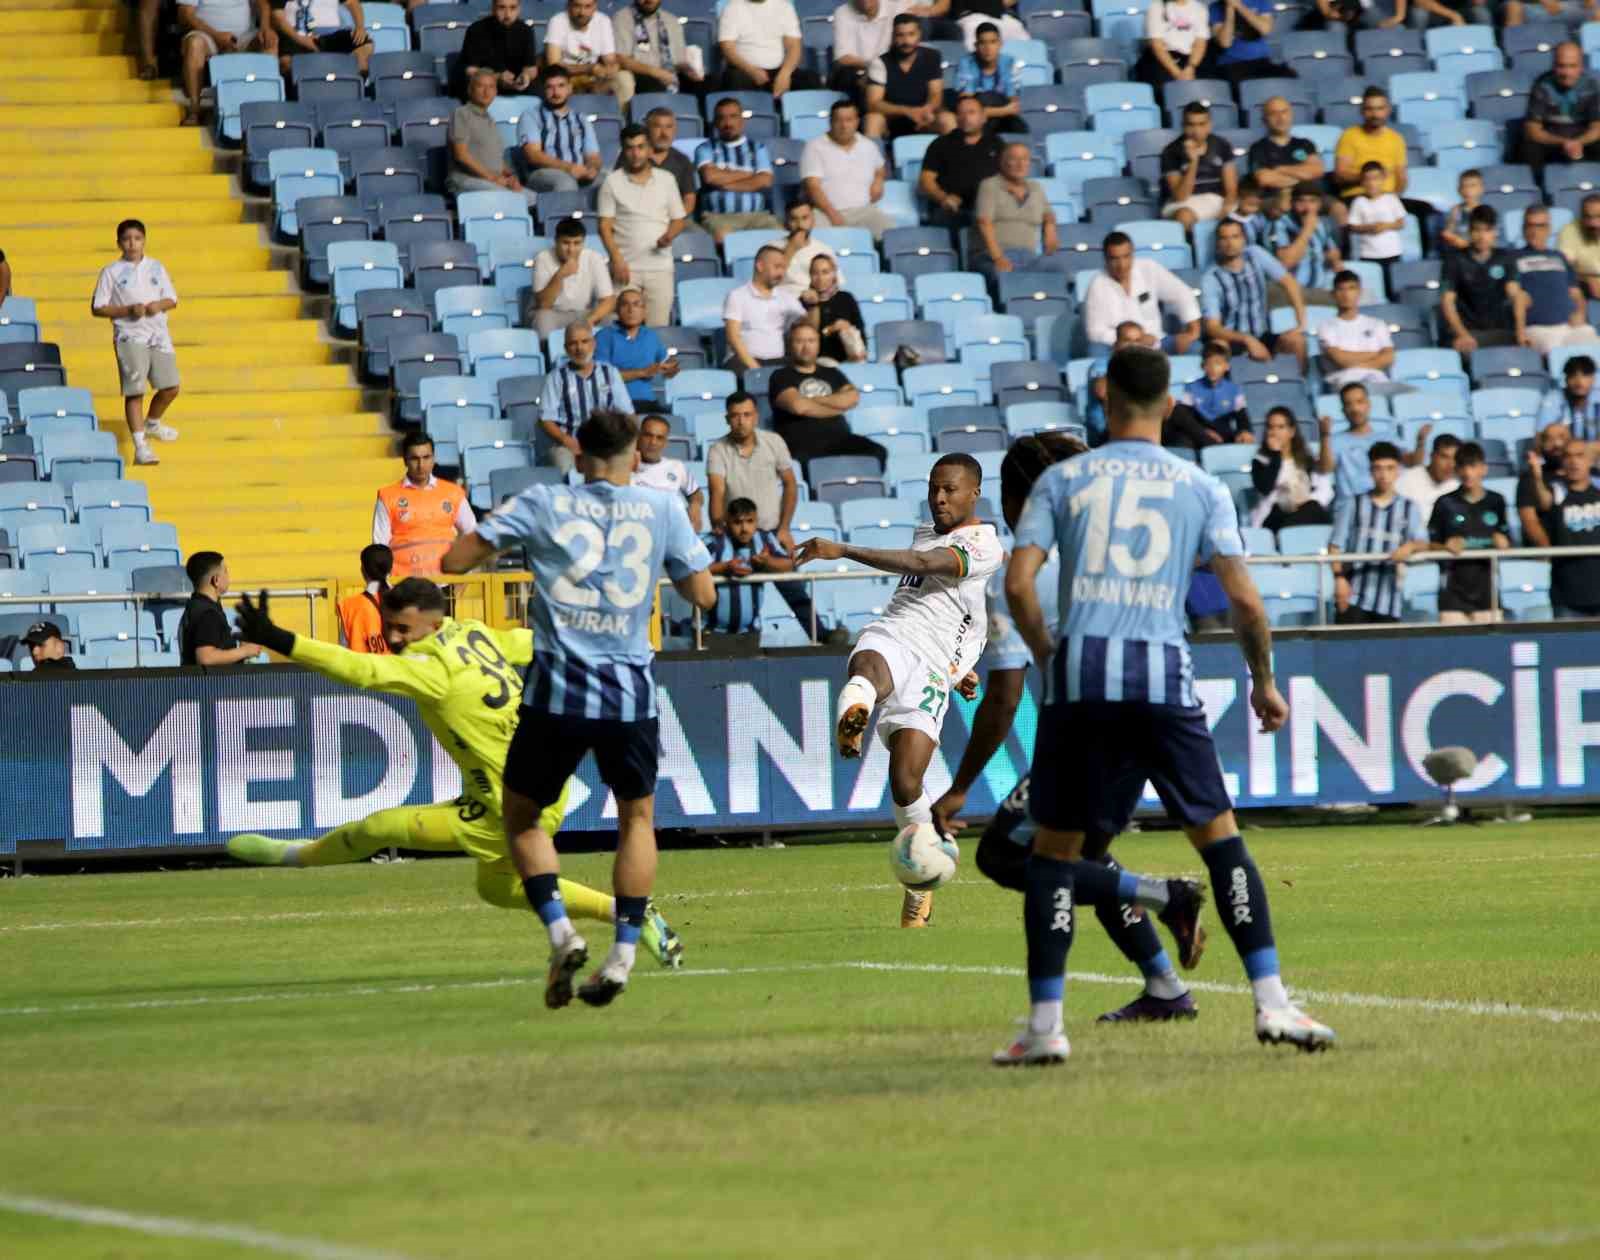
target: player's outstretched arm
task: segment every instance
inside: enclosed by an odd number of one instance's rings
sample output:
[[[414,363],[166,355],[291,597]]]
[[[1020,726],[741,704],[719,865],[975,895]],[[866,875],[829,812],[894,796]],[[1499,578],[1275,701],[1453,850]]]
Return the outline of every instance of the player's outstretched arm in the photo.
[[[1046,623],[1036,587],[1037,576],[1047,557],[1046,549],[1030,544],[1015,547],[1008,563],[1005,581],[1006,600],[1016,628],[1027,644],[1041,670],[1045,669],[1055,646]]]
[[[709,568],[705,568],[674,580],[673,585],[678,594],[688,602],[704,611],[709,611],[716,606],[717,595]]]
[[[1288,706],[1276,687],[1273,675],[1270,624],[1258,591],[1242,558],[1216,556],[1210,564],[1229,601],[1233,629],[1252,678],[1251,706],[1261,722],[1263,732],[1270,733],[1282,728],[1288,716]]]
[[[492,558],[497,552],[496,548],[476,532],[457,536],[441,561],[441,568],[444,573],[467,573],[477,568]]]
[[[1019,669],[990,669],[982,698],[973,717],[971,733],[949,788],[933,805],[934,823],[945,833],[957,829],[958,815],[965,806],[967,793],[990,760],[1007,738],[1024,690],[1024,671]]]
[[[922,551],[906,549],[879,549],[854,546],[815,537],[803,543],[796,554],[795,568],[814,560],[849,559],[883,571],[902,575],[964,577],[966,565],[960,553],[953,547],[943,547]]]

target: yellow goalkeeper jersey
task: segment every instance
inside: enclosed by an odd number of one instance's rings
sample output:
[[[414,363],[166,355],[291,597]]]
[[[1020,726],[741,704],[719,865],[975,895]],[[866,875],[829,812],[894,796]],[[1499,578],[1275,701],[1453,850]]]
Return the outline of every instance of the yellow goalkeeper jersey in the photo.
[[[518,718],[523,681],[514,667],[527,665],[532,658],[533,636],[528,628],[501,632],[475,620],[446,620],[435,634],[411,645],[400,655],[362,654],[303,636],[296,637],[291,659],[336,680],[358,687],[406,696],[416,702],[423,721],[462,772],[464,795],[497,816],[501,812],[503,767]]]

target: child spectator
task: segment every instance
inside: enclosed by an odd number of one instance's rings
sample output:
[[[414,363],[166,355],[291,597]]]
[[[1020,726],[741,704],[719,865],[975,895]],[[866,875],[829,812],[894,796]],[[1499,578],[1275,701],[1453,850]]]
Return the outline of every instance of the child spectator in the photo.
[[[1203,376],[1187,385],[1168,420],[1163,445],[1199,447],[1226,442],[1254,443],[1255,439],[1249,419],[1244,391],[1230,375],[1231,357],[1227,346],[1219,342],[1210,342],[1205,345],[1202,361]]]
[[[1392,265],[1399,260],[1402,246],[1400,232],[1404,225],[1407,213],[1399,195],[1382,191],[1387,178],[1385,169],[1379,162],[1369,162],[1362,167],[1362,192],[1352,200],[1349,212],[1348,229],[1354,237],[1353,248],[1356,259],[1377,262],[1382,266],[1387,284]]]
[[[1487,467],[1484,449],[1475,442],[1466,442],[1457,450],[1456,473],[1462,483],[1459,490],[1440,497],[1434,507],[1429,526],[1430,540],[1457,556],[1466,551],[1510,548],[1507,530],[1508,510],[1502,495],[1484,488]],[[1495,606],[1489,563],[1481,561],[1469,562],[1456,561],[1447,565],[1438,602],[1442,623],[1499,622],[1500,610]]]
[[[1484,190],[1484,182],[1480,170],[1469,169],[1462,172],[1458,179],[1458,193],[1462,200],[1448,212],[1440,237],[1442,243],[1452,249],[1463,250],[1469,248],[1468,231],[1468,220],[1471,213],[1481,203]]]
[[[1087,376],[1089,400],[1085,412],[1085,424],[1089,446],[1093,448],[1105,443],[1108,437],[1105,411],[1106,393],[1105,373],[1110,355],[1105,358],[1098,358],[1090,365]],[[1112,348],[1112,353],[1127,346],[1143,344],[1144,333],[1141,324],[1130,320],[1117,325],[1116,340]]]
[[[751,499],[739,498],[727,505],[724,531],[713,537],[709,544],[712,560],[709,570],[714,577],[748,578],[753,573],[790,572],[794,566],[774,532],[757,528],[758,507]],[[758,631],[760,621],[760,590],[758,586],[746,587],[736,582],[718,585],[716,606],[706,614],[705,627],[708,631],[735,634]]]
[[[1253,175],[1245,175],[1239,182],[1237,207],[1225,217],[1229,220],[1239,223],[1245,232],[1247,245],[1264,246],[1268,244],[1267,237],[1270,225],[1263,208],[1263,196],[1260,186]]]
[[[1373,489],[1339,501],[1329,550],[1353,554],[1388,553],[1387,562],[1334,565],[1336,620],[1339,625],[1392,624],[1401,621],[1402,603],[1398,566],[1415,553],[1429,548],[1426,526],[1418,505],[1396,492],[1401,468],[1401,451],[1391,442],[1379,441],[1368,451]]]

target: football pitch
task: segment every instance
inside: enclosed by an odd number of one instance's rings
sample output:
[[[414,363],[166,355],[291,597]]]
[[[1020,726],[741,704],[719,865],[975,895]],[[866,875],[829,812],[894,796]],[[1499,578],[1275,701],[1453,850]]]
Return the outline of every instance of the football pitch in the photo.
[[[1131,998],[1139,986],[1090,913],[1081,914],[1066,998],[1072,1058],[1060,1069],[995,1070],[987,1062],[1025,1008],[1019,898],[987,884],[966,859],[925,932],[902,931],[882,843],[666,853],[659,900],[689,948],[684,972],[669,975],[643,955],[631,989],[607,1011],[542,1009],[543,934],[532,915],[479,906],[467,859],[292,871],[239,869],[40,878],[0,882],[0,1050],[0,1254],[10,1260],[214,1260],[279,1255],[341,1260],[612,1256],[667,1258],[1243,1258],[1600,1255],[1600,920],[1595,913],[1600,834],[1582,819],[1432,830],[1385,826],[1252,829],[1246,835],[1266,879],[1290,990],[1340,1037],[1324,1056],[1257,1045],[1239,962],[1209,907],[1195,1023],[1096,1027],[1093,1016]],[[1132,869],[1201,874],[1201,864],[1174,832],[1126,836],[1116,850]],[[569,858],[568,875],[608,887],[608,857]]]

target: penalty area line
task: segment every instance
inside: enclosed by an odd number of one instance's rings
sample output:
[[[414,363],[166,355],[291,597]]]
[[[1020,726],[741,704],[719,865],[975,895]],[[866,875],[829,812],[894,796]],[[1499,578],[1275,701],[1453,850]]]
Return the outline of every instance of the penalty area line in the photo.
[[[227,995],[140,999],[114,1002],[80,1002],[0,1008],[0,1019],[100,1012],[175,1009],[333,999],[398,996],[516,987],[540,983],[536,976],[424,983],[401,983],[315,990],[275,991]],[[1518,1004],[1291,988],[1295,999],[1324,1005],[1512,1019],[1528,1019],[1550,1023],[1600,1023],[1600,1010],[1529,1007]],[[683,979],[812,973],[828,971],[974,976],[1014,979],[1024,976],[1023,969],[1014,966],[887,962],[843,960],[839,961],[759,966],[636,971],[634,979]],[[1068,983],[1125,986],[1137,983],[1138,977],[1089,972],[1070,972]],[[1194,991],[1232,996],[1249,996],[1252,990],[1246,985],[1188,980]]]
[[[284,1235],[249,1227],[171,1217],[129,1213],[88,1204],[0,1192],[0,1212],[84,1225],[115,1229],[161,1238],[210,1240],[304,1260],[408,1260],[399,1253],[347,1246],[315,1239]]]

